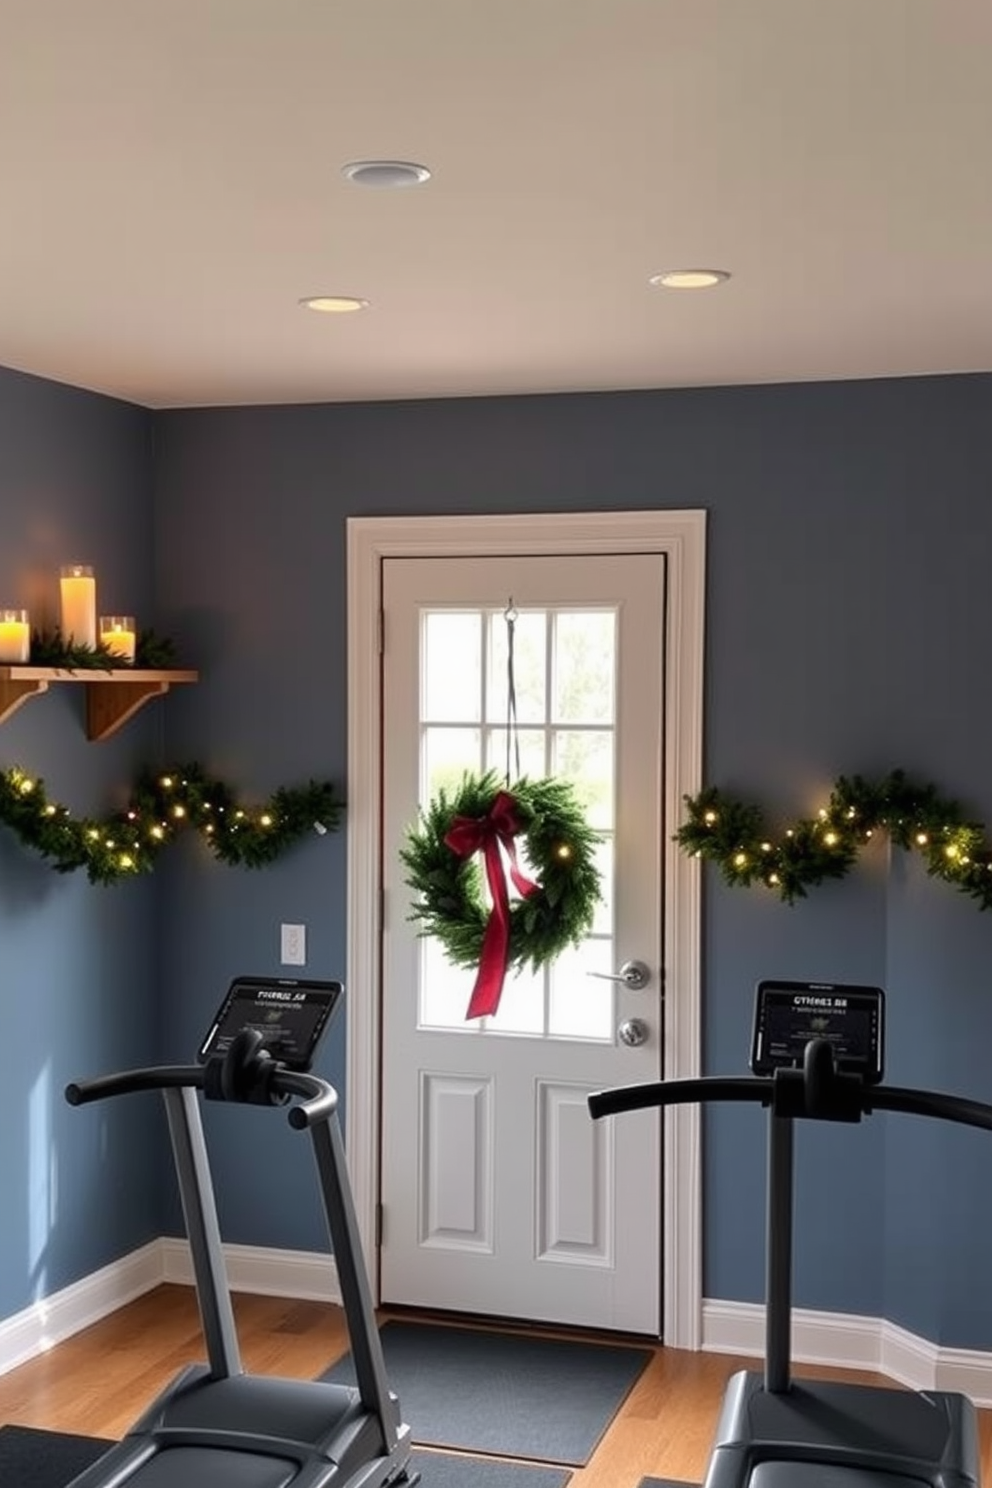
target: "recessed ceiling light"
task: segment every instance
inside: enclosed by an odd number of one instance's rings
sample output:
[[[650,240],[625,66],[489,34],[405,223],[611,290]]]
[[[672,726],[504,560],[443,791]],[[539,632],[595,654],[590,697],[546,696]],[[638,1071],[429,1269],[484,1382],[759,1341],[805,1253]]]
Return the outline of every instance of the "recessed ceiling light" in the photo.
[[[369,303],[366,299],[349,296],[334,296],[321,295],[301,299],[299,303],[305,308],[315,311],[324,313],[341,314],[359,311],[368,307]]]
[[[366,160],[348,163],[342,167],[342,174],[352,183],[368,187],[383,189],[403,188],[423,184],[431,178],[431,171],[426,167],[416,163],[393,160]]]
[[[700,289],[714,287],[729,280],[731,276],[728,271],[712,269],[685,269],[668,271],[651,276],[649,282],[652,286],[673,289]]]

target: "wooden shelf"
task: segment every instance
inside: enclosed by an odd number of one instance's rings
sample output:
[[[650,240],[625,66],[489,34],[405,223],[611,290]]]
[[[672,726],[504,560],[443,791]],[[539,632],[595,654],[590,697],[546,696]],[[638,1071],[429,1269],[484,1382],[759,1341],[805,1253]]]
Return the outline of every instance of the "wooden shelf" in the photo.
[[[7,720],[26,700],[46,692],[51,683],[82,683],[87,689],[87,738],[94,742],[109,738],[150,699],[168,692],[171,685],[198,682],[198,672],[190,670],[147,670],[124,668],[108,671],[86,669],[73,671],[46,667],[0,665],[0,723]]]

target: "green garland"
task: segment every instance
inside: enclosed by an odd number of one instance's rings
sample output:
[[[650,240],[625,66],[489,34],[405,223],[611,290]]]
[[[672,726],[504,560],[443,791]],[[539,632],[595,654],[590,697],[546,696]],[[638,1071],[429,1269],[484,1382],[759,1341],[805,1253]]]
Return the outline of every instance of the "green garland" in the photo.
[[[30,664],[68,670],[102,670],[107,671],[132,667],[136,669],[167,670],[177,667],[177,655],[174,643],[168,637],[160,637],[151,629],[142,630],[137,637],[134,663],[129,662],[102,643],[92,646],[76,643],[72,638],[66,639],[59,628],[50,631],[36,630],[32,632],[30,650]]]
[[[992,854],[982,824],[967,820],[958,802],[942,798],[933,784],[914,781],[897,769],[875,783],[858,776],[838,778],[826,806],[813,818],[800,819],[776,840],[768,833],[760,807],[734,799],[713,787],[685,800],[689,817],[674,836],[685,851],[717,864],[729,885],[765,884],[790,904],[807,895],[808,887],[847,875],[859,853],[876,832],[885,831],[894,844],[922,855],[929,873],[979,901],[980,909],[992,908]]]
[[[11,828],[24,844],[48,859],[56,871],[66,873],[84,868],[91,883],[111,884],[152,870],[162,849],[186,830],[197,830],[219,861],[248,868],[260,868],[281,856],[310,829],[322,834],[337,826],[342,807],[330,783],[312,781],[305,787],[279,788],[263,806],[244,806],[227,784],[204,773],[196,763],[140,776],[126,809],[102,819],[73,817],[68,808],[48,799],[43,781],[14,766],[0,771],[0,821]]]
[[[590,827],[569,783],[555,778],[536,781],[520,780],[508,788],[516,804],[529,869],[539,881],[539,891],[511,903],[508,968],[543,967],[570,945],[577,945],[590,929],[601,894],[601,878],[593,858],[600,835]],[[484,897],[483,876],[475,858],[461,858],[443,841],[456,816],[479,818],[486,816],[502,786],[494,771],[481,776],[466,775],[458,789],[450,795],[442,789],[420,815],[418,827],[410,829],[399,855],[407,871],[406,882],[416,895],[411,917],[420,921],[422,934],[439,939],[451,963],[469,969],[477,967],[490,910]]]

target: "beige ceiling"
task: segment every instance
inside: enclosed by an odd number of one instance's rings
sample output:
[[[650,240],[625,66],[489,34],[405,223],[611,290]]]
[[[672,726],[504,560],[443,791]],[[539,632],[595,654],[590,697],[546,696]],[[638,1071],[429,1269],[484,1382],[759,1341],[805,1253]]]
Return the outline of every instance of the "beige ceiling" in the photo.
[[[364,399],[866,377],[992,369],[992,0],[0,0],[0,363],[154,406]],[[340,175],[342,163],[371,156],[421,161],[435,173],[423,189],[386,192],[357,188]],[[649,287],[651,273],[697,264],[731,270],[732,281],[714,291],[678,294]],[[321,292],[360,295],[372,303],[361,315],[328,317],[300,309],[299,298]]]

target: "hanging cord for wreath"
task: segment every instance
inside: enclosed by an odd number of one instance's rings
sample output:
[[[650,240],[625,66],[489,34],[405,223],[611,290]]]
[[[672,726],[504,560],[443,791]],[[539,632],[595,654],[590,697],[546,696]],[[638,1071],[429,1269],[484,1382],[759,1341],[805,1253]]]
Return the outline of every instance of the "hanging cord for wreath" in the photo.
[[[506,770],[505,779],[508,790],[511,782],[511,740],[515,755],[515,778],[519,779],[521,774],[519,736],[517,722],[516,695],[514,663],[514,632],[518,614],[511,595],[504,615],[507,631],[507,683]]]
[[[511,597],[504,613],[507,629],[507,694],[506,789],[498,791],[487,813],[481,817],[455,816],[444,838],[444,844],[463,859],[481,850],[492,904],[482,943],[477,974],[466,1015],[467,1019],[493,1015],[497,1011],[509,964],[511,920],[509,893],[503,858],[505,852],[510,880],[523,899],[537,892],[540,886],[528,878],[518,867],[515,840],[523,828],[517,801],[509,789],[511,754],[515,747],[517,779],[520,773],[519,740],[517,729],[514,666],[514,630],[517,614]]]

